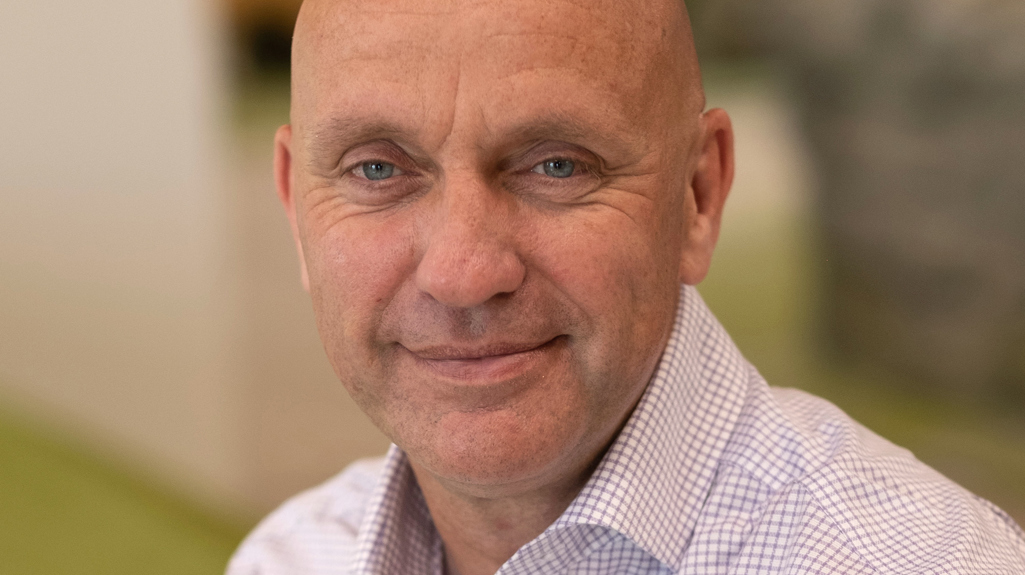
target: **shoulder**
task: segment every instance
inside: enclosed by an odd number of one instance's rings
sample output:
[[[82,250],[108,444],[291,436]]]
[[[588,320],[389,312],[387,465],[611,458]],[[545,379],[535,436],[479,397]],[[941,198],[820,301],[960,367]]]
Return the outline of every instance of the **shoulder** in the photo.
[[[722,501],[736,500],[738,491],[748,503],[741,514],[725,513],[737,522],[736,562],[752,561],[761,566],[770,554],[777,571],[787,573],[813,572],[823,568],[844,572],[929,573],[1025,572],[1025,534],[1007,515],[917,460],[908,450],[896,446],[863,427],[827,401],[798,390],[769,388],[763,384],[754,386],[724,458],[717,487]]]
[[[344,573],[355,552],[357,535],[372,493],[382,473],[384,457],[357,461],[328,481],[288,500],[264,519],[245,539],[229,562],[227,575],[271,575],[296,573],[323,574]]]

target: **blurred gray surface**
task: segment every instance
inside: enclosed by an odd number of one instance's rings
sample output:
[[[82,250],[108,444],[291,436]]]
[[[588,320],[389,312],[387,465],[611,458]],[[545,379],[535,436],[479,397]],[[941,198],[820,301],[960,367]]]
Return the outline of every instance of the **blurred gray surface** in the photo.
[[[788,74],[817,174],[816,201],[828,266],[825,322],[836,350],[846,357],[883,363],[936,388],[966,396],[1025,397],[1025,3],[1016,0],[728,0],[705,3],[699,15],[705,53],[774,55]]]

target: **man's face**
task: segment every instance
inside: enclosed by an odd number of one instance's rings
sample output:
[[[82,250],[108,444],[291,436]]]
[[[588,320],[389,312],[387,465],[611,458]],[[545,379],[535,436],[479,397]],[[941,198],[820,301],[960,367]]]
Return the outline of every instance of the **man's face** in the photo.
[[[637,401],[653,371],[671,328],[688,241],[688,192],[696,169],[700,106],[680,52],[665,38],[687,33],[673,4],[640,10],[624,2],[439,2],[318,2],[306,6],[297,31],[291,130],[279,132],[278,185],[294,218],[321,338],[338,376],[371,419],[421,467],[440,479],[468,485],[520,485],[547,481],[568,469],[578,472],[607,444]]]

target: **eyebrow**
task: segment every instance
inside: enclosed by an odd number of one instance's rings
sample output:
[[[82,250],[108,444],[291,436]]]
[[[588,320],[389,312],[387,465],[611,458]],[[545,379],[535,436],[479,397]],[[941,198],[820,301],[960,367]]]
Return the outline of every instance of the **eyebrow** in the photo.
[[[346,150],[356,144],[376,140],[395,139],[408,135],[409,131],[401,126],[385,121],[360,117],[343,117],[341,118],[331,118],[321,122],[313,128],[305,143],[310,151],[311,162],[318,166],[330,167],[339,160]]]
[[[510,140],[514,142],[525,142],[551,140],[556,140],[583,146],[604,157],[611,156],[623,159],[633,155],[635,146],[632,145],[631,138],[625,137],[624,130],[601,130],[587,122],[572,115],[556,112],[552,112],[531,119],[513,127],[502,139]]]
[[[517,145],[532,142],[551,141],[562,141],[587,148],[604,159],[617,158],[616,164],[629,163],[638,151],[633,138],[625,137],[625,130],[601,130],[590,123],[573,115],[554,111],[532,117],[498,134],[492,134],[489,144],[501,147],[505,144]],[[357,144],[378,140],[389,140],[414,143],[413,131],[406,127],[383,119],[356,116],[329,118],[319,123],[312,131],[306,143],[310,151],[311,164],[326,169],[333,168],[345,151]]]

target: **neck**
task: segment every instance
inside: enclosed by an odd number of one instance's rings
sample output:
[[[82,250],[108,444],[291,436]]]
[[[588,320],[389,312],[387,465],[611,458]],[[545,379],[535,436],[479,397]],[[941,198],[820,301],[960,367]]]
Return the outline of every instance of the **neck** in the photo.
[[[449,575],[493,575],[520,548],[538,536],[561,515],[584,486],[593,466],[562,481],[539,488],[523,490],[507,490],[497,495],[473,493],[442,481],[418,465],[410,462],[444,546],[446,568]]]

